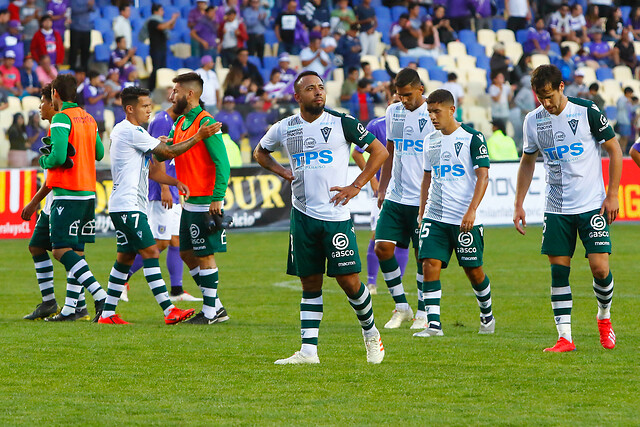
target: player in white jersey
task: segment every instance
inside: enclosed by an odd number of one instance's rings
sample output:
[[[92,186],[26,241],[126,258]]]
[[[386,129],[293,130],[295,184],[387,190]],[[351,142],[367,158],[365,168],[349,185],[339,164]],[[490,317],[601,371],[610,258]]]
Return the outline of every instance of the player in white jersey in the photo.
[[[441,269],[447,267],[453,251],[471,283],[480,309],[480,334],[492,334],[495,329],[495,320],[492,313],[490,281],[483,271],[483,226],[476,223],[476,213],[488,185],[489,156],[484,135],[472,128],[455,121],[455,107],[453,95],[447,90],[440,89],[431,93],[427,100],[429,115],[436,130],[424,139],[424,170],[421,191],[420,215],[421,219],[419,258],[423,264],[424,280],[423,294],[428,318],[428,327],[413,335],[419,337],[443,336],[440,318],[441,285],[440,280]]]
[[[527,115],[524,122],[524,144],[517,182],[514,216],[513,220],[517,230],[524,235],[526,223],[523,203],[532,179],[538,154],[542,154],[547,175],[546,200],[543,230],[542,253],[548,256],[551,266],[551,301],[559,337],[556,345],[544,351],[563,352],[576,350],[571,333],[572,296],[569,281],[571,259],[575,250],[577,235],[582,240],[593,277],[593,287],[598,305],[597,321],[602,347],[609,349],[615,348],[615,335],[611,326],[610,311],[614,283],[609,267],[611,248],[609,225],[615,220],[619,210],[618,193],[622,167],[622,153],[614,133],[605,116],[593,102],[577,98],[568,98],[563,94],[564,86],[560,70],[551,64],[537,67],[532,74],[532,87],[541,103],[539,107]],[[610,159],[608,188],[605,192],[602,174],[600,147],[607,151]]]
[[[47,252],[52,249],[50,238],[50,224],[49,217],[53,199],[50,188],[45,185],[47,171],[45,169],[45,178],[41,187],[31,200],[24,208],[21,214],[23,220],[28,221],[37,210],[44,198],[45,204],[37,220],[29,245],[29,250],[33,259],[37,278],[42,298],[42,303],[38,304],[35,310],[23,318],[27,320],[39,320],[57,314],[60,310],[55,299],[53,277],[53,264]],[[41,100],[39,111],[41,119],[50,122],[55,114],[59,112],[55,107],[52,101],[52,93],[51,84],[46,84],[41,91]],[[86,305],[84,290],[79,295],[73,320],[91,320]],[[87,287],[92,294],[98,306],[105,302],[106,294],[96,281]],[[42,139],[45,144],[42,148],[45,152],[50,149],[50,135]],[[82,243],[73,249],[83,256],[84,244]],[[77,285],[75,278],[71,276],[67,278],[69,284]]]
[[[327,275],[335,278],[346,294],[361,324],[367,355],[367,362],[380,363],[385,356],[380,335],[375,325],[370,294],[367,288],[359,279],[360,263],[355,232],[347,204],[375,174],[387,156],[385,147],[353,117],[325,109],[326,95],[323,80],[314,71],[304,71],[294,81],[295,99],[300,104],[300,113],[282,120],[271,127],[254,151],[254,157],[260,165],[292,183],[292,203],[290,241],[287,273],[300,277],[302,288],[300,311],[302,343],[301,349],[288,358],[277,360],[275,364],[296,364],[319,363],[317,352],[318,333],[323,310],[322,293],[323,275],[327,263]],[[351,142],[365,149],[371,155],[363,171],[351,184],[346,183]],[[285,169],[270,154],[280,145],[286,147],[292,170]]]
[[[378,195],[378,205],[381,209],[375,235],[375,249],[383,276],[395,304],[391,319],[385,324],[385,328],[399,328],[403,322],[410,322],[413,318],[413,312],[407,301],[403,287],[401,271],[394,253],[395,247],[408,248],[412,242],[417,261],[419,239],[418,234],[419,224],[417,220],[420,202],[420,190],[422,171],[423,139],[434,130],[429,117],[424,96],[424,87],[417,72],[409,68],[405,68],[398,73],[395,80],[397,94],[401,102],[391,104],[386,110],[386,126],[387,148],[390,154],[382,169]],[[421,263],[417,262],[418,309],[411,329],[421,329],[427,326],[427,317],[424,310]]]
[[[127,324],[114,312],[126,282],[129,271],[138,252],[143,258],[144,274],[151,290],[164,313],[166,324],[173,324],[187,319],[194,314],[194,309],[182,310],[171,304],[159,266],[159,250],[151,232],[147,218],[149,165],[152,153],[160,161],[176,157],[185,152],[201,140],[220,130],[221,125],[203,126],[194,137],[182,143],[169,146],[166,140],[152,138],[141,125],[149,120],[152,104],[148,90],[130,86],[122,91],[121,97],[126,119],[117,124],[112,131],[110,152],[113,189],[109,202],[109,213],[116,230],[117,244],[117,259],[110,273],[107,300],[98,323],[113,324]],[[158,172],[151,178],[160,183],[176,186],[188,197],[188,188],[178,180],[167,175],[158,169],[153,169]]]

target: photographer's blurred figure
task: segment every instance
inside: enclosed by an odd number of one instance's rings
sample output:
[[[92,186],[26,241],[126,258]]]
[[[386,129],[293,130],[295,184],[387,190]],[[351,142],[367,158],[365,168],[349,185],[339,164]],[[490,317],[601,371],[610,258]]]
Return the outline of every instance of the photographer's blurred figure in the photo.
[[[490,161],[500,161],[519,160],[518,153],[514,140],[506,134],[506,124],[504,120],[500,119],[494,119],[492,122],[493,134],[487,141],[487,145]]]

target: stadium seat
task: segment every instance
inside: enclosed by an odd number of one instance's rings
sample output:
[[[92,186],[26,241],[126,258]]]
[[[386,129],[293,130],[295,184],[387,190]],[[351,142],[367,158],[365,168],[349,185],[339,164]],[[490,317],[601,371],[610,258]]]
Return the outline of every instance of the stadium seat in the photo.
[[[221,85],[223,84],[226,78],[229,71],[229,69],[227,68],[219,68],[214,72],[216,72],[218,79]]]
[[[609,106],[605,107],[605,114],[608,120],[615,123],[617,120],[617,107],[615,106]]]
[[[21,103],[20,98],[13,96],[8,96],[7,100],[8,104],[8,108],[4,111],[7,113],[11,112],[9,113],[12,115],[18,112],[22,112],[22,107]]]
[[[103,36],[102,38],[102,33],[94,29],[92,30],[91,31],[91,37],[90,52],[94,52],[96,46],[104,43]]]
[[[430,79],[432,80],[436,80],[442,82],[446,82],[447,80],[447,72],[444,70],[440,68],[434,68],[429,70]]]
[[[200,58],[198,57],[193,57],[189,57],[184,59],[184,64],[186,68],[195,69],[193,70],[198,69],[201,65]]]
[[[270,72],[279,65],[278,58],[274,56],[266,56],[264,57],[263,58],[264,68]]]
[[[476,67],[479,68],[486,69],[484,70],[489,70],[490,68],[490,60],[487,56],[483,56],[481,57],[477,57]]]
[[[167,55],[167,67],[171,69],[176,70],[183,67],[184,65],[184,61],[182,58],[178,58],[172,55],[172,54],[168,54],[170,55]]]
[[[184,67],[186,68],[180,68],[176,71],[177,75],[179,75],[193,72],[195,70],[188,68]]]
[[[118,7],[110,5],[109,6],[103,7],[101,10],[101,14],[103,18],[109,22],[111,22],[119,15],[119,11]]]
[[[448,56],[453,57],[465,56],[467,55],[467,51],[465,46],[463,43],[456,41],[452,41],[447,44],[447,48]]]
[[[400,66],[398,57],[393,55],[387,55],[385,60],[389,67],[392,71],[398,71],[400,70]]]
[[[173,83],[172,81],[177,75],[176,71],[168,68],[159,68],[156,73],[156,87],[172,87]]]
[[[516,33],[516,42],[523,44],[525,43],[528,37],[528,29],[521,29],[523,30],[518,30]]]
[[[443,82],[438,80],[431,80],[427,82],[426,83],[425,90],[426,94],[429,94],[434,91],[438,89],[442,86]]]
[[[467,55],[468,56],[461,56],[456,58],[456,62],[458,70],[459,69],[466,70],[475,69],[477,60],[475,57]]]
[[[470,30],[463,29],[458,32],[459,41],[465,45],[468,46],[472,44],[476,44],[477,40],[475,32],[474,32]]]
[[[428,70],[434,68],[438,67],[437,66],[436,60],[432,57],[427,56],[423,56],[418,59],[418,64],[419,66]]]
[[[386,82],[390,80],[390,77],[386,70],[380,69],[376,70],[374,70],[372,74],[375,82]]]
[[[380,62],[377,56],[371,55],[363,55],[361,58],[361,62],[368,62],[371,66],[372,70],[377,70],[381,68],[380,63]]]
[[[627,23],[628,19],[630,15],[631,10],[631,6],[626,5],[624,6],[620,6],[621,14],[622,12],[622,17],[621,17],[623,22]]]
[[[473,56],[477,58],[484,57],[486,57],[486,49],[484,46],[477,43],[472,43],[474,44],[468,44],[466,45],[467,51],[468,54]]]
[[[34,111],[38,111],[39,109],[40,102],[40,98],[35,96],[25,96],[22,100],[22,109],[27,112]]]
[[[456,69],[456,65],[455,58],[447,55],[442,55],[437,58],[437,65],[443,69],[449,71],[453,71]]]
[[[616,81],[620,82],[633,79],[633,76],[630,68],[625,65],[620,65],[613,68],[613,74]]]
[[[107,44],[100,44],[95,47],[95,51],[94,53],[96,62],[108,62],[110,58],[110,54],[111,54],[109,47]]]
[[[589,67],[583,67],[579,68],[575,71],[579,70],[583,72],[584,76],[584,80],[585,84],[589,85],[590,84],[597,81],[597,80],[594,69]]]
[[[290,67],[296,70],[302,70],[302,66],[300,58],[298,55],[290,55]]]
[[[501,29],[496,32],[496,40],[501,42],[506,43],[516,42],[515,35],[512,30],[506,29]]]
[[[265,43],[268,44],[272,45],[279,42],[278,41],[278,40],[274,30],[268,29],[265,32]]]
[[[493,46],[496,42],[496,35],[494,31],[489,29],[480,29],[477,33],[477,37],[478,43],[486,47],[493,48]]]
[[[478,102],[479,98],[486,94],[486,78],[482,82],[478,81],[468,81],[466,87],[465,94],[465,98],[467,97],[471,100],[470,104],[482,105]]]
[[[340,107],[340,97],[342,82],[332,81],[328,81],[325,83],[326,91],[326,102],[327,106],[331,107],[336,108]]]
[[[429,74],[427,70],[423,68],[419,67],[417,71],[420,78],[423,83],[423,84],[428,81],[430,81]]]
[[[378,21],[383,20],[392,21],[391,13],[389,8],[384,6],[375,6],[374,9],[376,13],[376,17]]]
[[[466,75],[467,85],[472,84],[481,86],[485,88],[487,87],[487,70],[479,68],[467,68],[466,71]]]
[[[569,47],[573,55],[575,55],[580,48],[580,44],[577,43],[573,41],[565,41],[561,43],[561,47],[565,47],[565,46]]]
[[[472,122],[477,125],[478,123],[485,122],[489,122],[491,118],[489,108],[475,105],[465,105],[463,112],[463,117],[464,121]]]
[[[596,70],[596,76],[597,80],[602,81],[609,79],[614,79],[614,77],[613,73],[611,69],[607,67],[600,67],[600,68]]]
[[[105,19],[101,18],[94,20],[94,28],[102,33],[109,31],[112,31],[112,21]]]
[[[534,54],[531,56],[532,64],[532,68],[534,69],[540,66],[541,65],[545,65],[550,64],[550,61],[548,56],[544,54]]]
[[[399,59],[399,65],[401,68],[405,68],[412,62],[418,63],[418,58],[410,56],[401,56]]]
[[[394,6],[392,7],[391,8],[391,18],[393,22],[397,22],[401,14],[408,13],[408,9],[404,6]]]
[[[513,64],[517,64],[522,56],[523,52],[522,45],[516,42],[505,43],[505,55],[510,58]]]
[[[552,52],[558,56],[559,58],[561,55],[560,46],[556,43],[555,42],[551,42],[550,45],[550,52]]]
[[[493,18],[492,21],[492,27],[493,31],[498,31],[504,29],[506,29],[506,21],[502,18]]]
[[[333,80],[342,84],[344,80],[344,69],[342,68],[337,68],[333,70]]]
[[[105,107],[104,112],[104,116],[103,114],[105,124],[105,128],[108,133],[112,133],[111,132],[115,123],[115,117],[113,111]]]
[[[139,79],[144,79],[148,78],[150,73],[149,72],[146,66],[145,61],[142,57],[135,55],[132,60],[133,64],[136,68],[138,75]]]
[[[253,64],[260,69],[263,68],[262,64],[258,56],[249,56],[247,61]]]
[[[606,105],[616,105],[617,100],[623,95],[623,92],[619,81],[611,79],[600,82],[600,91],[601,95],[605,100]]]
[[[139,57],[145,58],[150,55],[149,54],[149,44],[139,43],[138,44],[134,43],[134,46],[136,46],[136,55],[141,56]]]
[[[637,96],[640,94],[640,81],[639,81],[635,79],[631,80],[621,81],[621,86],[623,89],[627,87],[631,87],[634,91],[634,95]]]

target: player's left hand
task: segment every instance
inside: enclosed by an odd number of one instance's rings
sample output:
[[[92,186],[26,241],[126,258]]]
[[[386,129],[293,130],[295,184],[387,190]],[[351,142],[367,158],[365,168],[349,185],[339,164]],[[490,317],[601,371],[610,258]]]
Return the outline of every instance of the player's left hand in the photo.
[[[339,191],[330,199],[330,203],[332,203],[336,206],[340,205],[345,205],[354,197],[360,192],[360,189],[355,187],[354,184],[346,187],[340,187],[336,186],[330,188],[330,191]]]
[[[168,185],[161,185],[161,202],[162,206],[166,209],[171,209],[173,205],[173,198]],[[188,191],[188,186],[187,189]]]
[[[168,136],[160,136],[158,139],[160,142],[166,144],[173,141],[173,138],[169,138]]]
[[[212,215],[219,214],[220,214],[221,216],[222,212],[223,201],[213,201],[210,205],[209,211]]]
[[[619,202],[617,197],[613,197],[607,196],[603,203],[600,211],[600,215],[605,215],[606,214],[605,218],[608,224],[613,223],[617,217],[619,210]]]
[[[462,219],[462,221],[460,227],[460,231],[463,232],[470,232],[473,228],[476,216],[476,211],[474,210],[469,209],[465,214]]]
[[[180,181],[179,180],[176,186],[178,189],[180,194],[184,195],[184,199],[186,202],[190,196],[190,190],[188,186]],[[171,201],[172,203],[172,198]],[[163,204],[164,206],[164,201]]]
[[[23,209],[21,213],[21,217],[24,221],[28,221],[30,220],[32,215],[36,212],[37,208],[37,204],[33,203],[34,202],[29,202]]]

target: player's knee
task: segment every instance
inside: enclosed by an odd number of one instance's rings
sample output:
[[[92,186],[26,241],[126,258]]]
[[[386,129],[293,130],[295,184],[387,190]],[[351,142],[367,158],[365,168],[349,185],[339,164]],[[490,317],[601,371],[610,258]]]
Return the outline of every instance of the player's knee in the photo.
[[[54,249],[52,250],[52,254],[56,260],[60,261],[60,260],[65,253],[71,249],[68,248],[62,248],[58,249]]]
[[[46,253],[46,250],[40,247],[30,246],[28,248],[31,255],[34,256],[38,256],[42,255]]]
[[[609,266],[604,264],[599,264],[595,265],[591,265],[591,269],[593,277],[597,279],[604,279],[608,276],[609,272]]]
[[[475,268],[465,268],[465,272],[468,278],[473,285],[477,285],[483,282],[484,278],[485,278],[485,274],[481,267],[477,267]]]
[[[381,260],[386,260],[392,257],[393,255],[393,245],[391,245],[385,242],[376,242],[374,247],[374,251],[377,257]]]
[[[143,259],[146,259],[159,258],[160,252],[156,244],[140,251],[140,253]]]

